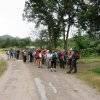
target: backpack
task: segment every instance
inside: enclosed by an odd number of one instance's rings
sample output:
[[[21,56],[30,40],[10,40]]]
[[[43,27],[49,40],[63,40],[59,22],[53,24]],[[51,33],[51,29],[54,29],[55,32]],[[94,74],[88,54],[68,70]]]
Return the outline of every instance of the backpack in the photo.
[[[53,53],[52,56],[52,60],[56,60],[56,53]]]
[[[29,51],[29,55],[33,56],[31,55],[33,55],[33,52],[31,51]]]
[[[80,59],[80,56],[78,51],[75,51],[74,56],[75,54],[75,58],[76,60]]]
[[[39,54],[39,58],[43,57],[42,56],[40,52]]]
[[[41,58],[39,56],[39,52],[36,52],[36,59],[37,59]]]
[[[58,53],[58,58],[61,59],[62,59],[62,54],[60,53],[62,52]]]

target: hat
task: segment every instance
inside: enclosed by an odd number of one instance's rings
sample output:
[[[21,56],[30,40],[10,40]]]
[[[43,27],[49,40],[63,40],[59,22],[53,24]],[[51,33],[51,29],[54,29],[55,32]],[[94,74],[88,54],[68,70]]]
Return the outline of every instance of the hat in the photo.
[[[73,50],[71,47],[70,50]]]
[[[46,51],[49,52],[49,50]]]

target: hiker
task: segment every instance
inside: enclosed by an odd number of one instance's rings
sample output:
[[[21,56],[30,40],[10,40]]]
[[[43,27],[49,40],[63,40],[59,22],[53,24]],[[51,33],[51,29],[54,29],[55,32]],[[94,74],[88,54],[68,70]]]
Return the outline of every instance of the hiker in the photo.
[[[59,64],[60,68],[62,68],[62,55],[60,51],[58,54]]]
[[[10,50],[10,58],[13,58],[13,52],[14,51]]]
[[[39,54],[38,48],[36,51],[35,60],[36,64],[38,64]]]
[[[23,62],[26,62],[27,58],[27,54],[26,50],[23,50],[22,54],[23,56]]]
[[[68,52],[68,56],[67,57],[68,61],[68,65],[71,67],[72,56],[71,53],[71,48]]]
[[[16,56],[17,54],[16,50],[13,50],[13,59],[16,60]]]
[[[73,49],[70,49],[70,60],[72,61],[70,63],[71,65],[70,65],[70,70],[67,73],[71,73],[73,71],[73,73],[76,73],[77,72],[76,60],[77,60],[77,57],[79,57],[75,54],[75,51]],[[74,70],[74,71],[73,70]]]
[[[16,53],[16,58],[18,61],[19,57],[20,51],[18,50],[16,51],[17,55]]]
[[[61,53],[61,68],[64,68],[65,70],[66,58],[66,53],[64,49]]]
[[[6,52],[7,56],[7,60],[11,59],[10,58],[10,51],[9,50]]]
[[[42,64],[46,63],[45,62],[45,61],[46,49],[44,49],[41,51],[42,57]]]
[[[46,54],[46,58],[47,68],[49,69],[51,65],[51,54],[49,50],[47,50]]]
[[[29,57],[29,61],[32,62],[33,62],[33,51],[31,49],[28,53]]]
[[[51,60],[51,69],[49,70],[53,71],[56,71],[56,64],[57,54],[53,49]]]
[[[37,50],[36,53],[35,60],[36,58],[36,63],[38,66],[38,68],[41,68],[42,66],[42,55],[40,50]]]
[[[33,62],[37,61],[36,60],[35,58],[36,54],[36,50],[34,48],[33,53]]]
[[[42,68],[42,55],[40,50],[39,49],[39,53],[38,64],[38,68]]]

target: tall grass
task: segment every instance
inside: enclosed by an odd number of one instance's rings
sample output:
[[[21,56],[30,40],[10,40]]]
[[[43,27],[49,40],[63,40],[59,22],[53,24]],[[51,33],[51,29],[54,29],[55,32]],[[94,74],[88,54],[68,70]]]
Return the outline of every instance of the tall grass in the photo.
[[[97,66],[86,68],[87,67],[80,69],[82,68],[80,68],[78,73],[76,75],[78,78],[84,81],[93,88],[97,89],[100,93],[100,66],[99,65]]]
[[[7,68],[7,64],[5,60],[1,59],[0,62],[0,76],[4,73]]]

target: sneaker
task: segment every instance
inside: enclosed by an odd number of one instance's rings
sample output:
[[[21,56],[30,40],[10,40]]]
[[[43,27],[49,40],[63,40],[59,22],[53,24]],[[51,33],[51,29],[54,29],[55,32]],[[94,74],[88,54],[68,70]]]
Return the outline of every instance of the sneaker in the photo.
[[[40,66],[37,67],[40,68]]]
[[[51,68],[50,70],[52,73],[53,69],[53,68]]]
[[[75,70],[73,73],[77,73]]]
[[[54,69],[53,69],[55,73],[56,71],[55,67]]]
[[[67,72],[69,74],[72,72],[69,72],[71,71]]]

